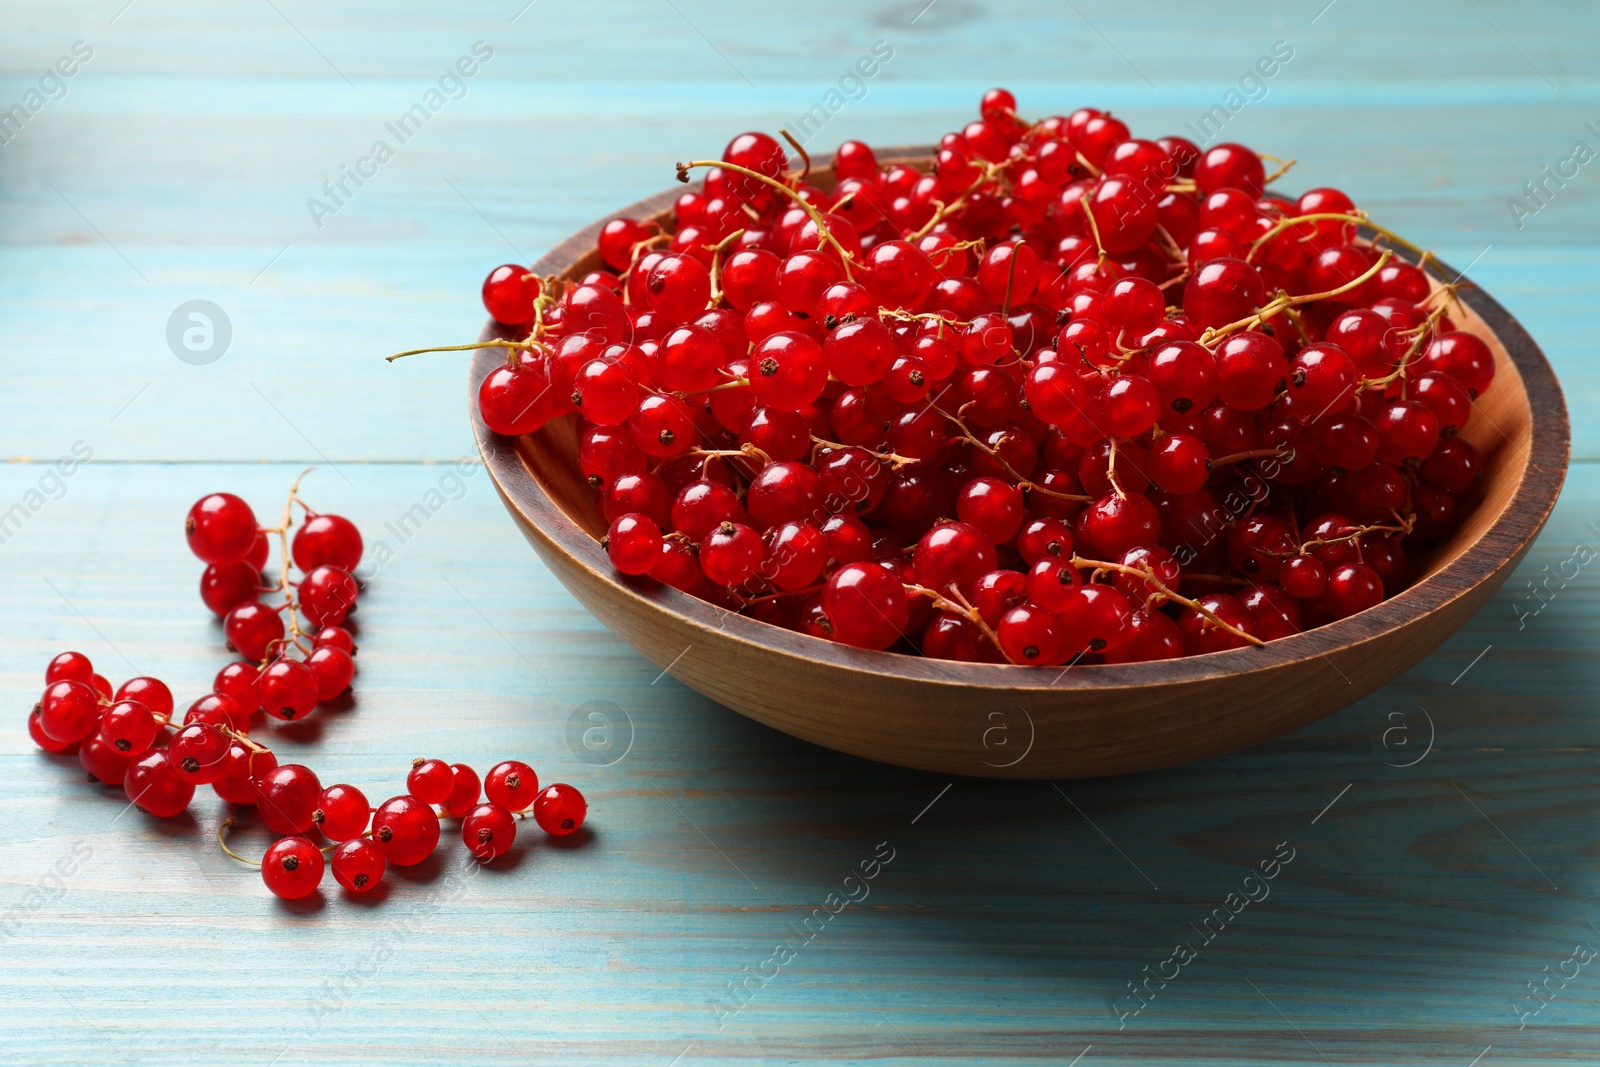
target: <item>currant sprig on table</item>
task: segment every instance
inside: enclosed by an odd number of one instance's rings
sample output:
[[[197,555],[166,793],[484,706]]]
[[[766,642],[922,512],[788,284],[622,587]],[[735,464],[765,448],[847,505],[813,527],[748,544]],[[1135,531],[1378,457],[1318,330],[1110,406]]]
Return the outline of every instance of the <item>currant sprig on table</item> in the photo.
[[[261,861],[245,860],[224,840],[236,819],[226,818],[218,829],[219,844],[231,856],[259,866],[268,889],[282,898],[299,898],[316,890],[330,865],[337,882],[351,892],[368,892],[380,883],[388,864],[415,865],[433,853],[440,837],[440,816],[461,818],[463,844],[484,863],[503,855],[515,841],[517,820],[529,815],[551,836],[571,835],[585,822],[587,805],[577,789],[557,782],[540,791],[536,772],[520,760],[498,763],[482,780],[469,765],[417,759],[407,780],[407,791],[372,809],[361,789],[345,783],[323,787],[314,771],[300,764],[280,764],[270,747],[250,736],[255,716],[296,721],[349,688],[354,672],[355,641],[344,624],[360,589],[352,574],[363,552],[361,534],[347,518],[315,512],[299,498],[299,477],[289,493],[279,526],[261,528],[248,504],[234,494],[210,493],[192,506],[184,526],[189,546],[207,565],[201,581],[202,600],[223,619],[229,648],[247,657],[220,670],[211,692],[192,702],[179,722],[171,689],[158,678],[136,677],[114,690],[83,653],[65,652],[52,659],[45,672],[46,690],[28,717],[29,735],[48,753],[77,756],[91,782],[122,789],[130,804],[157,818],[174,818],[188,809],[199,786],[209,785],[224,802],[256,808],[263,826],[279,836]],[[280,563],[275,582],[264,584],[262,574],[270,553],[269,536],[278,541]],[[260,603],[263,594],[282,598],[274,608]]]
[[[1268,190],[1293,165],[1231,143],[1201,150],[1183,138],[1137,139],[1111,114],[1088,108],[1035,122],[1019,117],[1013,95],[999,88],[920,165],[879,163],[871,146],[849,140],[834,154],[832,189],[810,183],[810,157],[761,132],[738,135],[720,157],[677,164],[679,180],[704,179],[677,199],[669,221],[612,218],[597,235],[598,268],[576,279],[543,278],[515,264],[496,267],[483,284],[484,307],[516,336],[451,347],[506,350],[478,390],[479,415],[497,434],[529,434],[556,417],[578,420],[580,469],[597,491],[611,564],[773,624],[856,646],[1011,664],[1124,663],[1257,645],[1370,608],[1407,585],[1407,550],[1450,535],[1472,505],[1481,457],[1459,434],[1495,373],[1489,346],[1451,321],[1457,285],[1429,277],[1430,255],[1367,217],[1342,190],[1319,187],[1292,199]]]

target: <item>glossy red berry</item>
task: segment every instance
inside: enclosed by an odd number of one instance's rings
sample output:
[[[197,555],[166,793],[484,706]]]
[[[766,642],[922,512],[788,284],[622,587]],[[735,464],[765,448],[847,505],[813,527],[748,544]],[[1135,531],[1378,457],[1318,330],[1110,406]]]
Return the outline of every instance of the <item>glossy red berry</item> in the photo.
[[[210,723],[196,722],[185,726],[172,738],[168,750],[177,773],[193,785],[211,784],[222,774],[232,742],[220,729]]]
[[[318,700],[318,680],[312,670],[301,660],[281,659],[272,663],[262,672],[258,685],[264,710],[270,715],[288,721],[302,718],[313,710]]]
[[[189,546],[196,556],[209,564],[229,564],[244,561],[257,541],[258,528],[256,519],[248,504],[238,497],[227,493],[214,493],[203,497],[191,507],[185,522],[185,530]]]
[[[124,753],[100,735],[95,735],[84,740],[78,750],[79,761],[90,781],[115,788],[123,786],[127,770],[136,756],[131,753]]]
[[[481,795],[481,782],[475,770],[466,764],[457,763],[450,765],[452,784],[450,795],[444,803],[447,814],[453,817],[460,818],[478,803]]]
[[[516,820],[508,809],[495,802],[479,804],[467,814],[462,821],[461,834],[463,842],[471,854],[481,862],[488,862],[504,854],[513,845],[516,834]]]
[[[325,861],[320,849],[305,837],[289,836],[274,842],[267,850],[261,865],[262,878],[267,887],[274,895],[287,900],[301,899],[316,891],[320,884],[325,870]]]
[[[174,706],[172,694],[169,687],[162,681],[152,677],[141,676],[130,679],[116,689],[114,700],[119,701],[130,700],[139,702],[154,715],[165,717],[172,713]]]
[[[45,679],[47,685],[60,681],[75,681],[90,685],[95,672],[88,656],[78,652],[63,652],[52,659],[46,668]]]
[[[541,290],[539,279],[525,268],[514,264],[506,264],[497,267],[489,273],[482,286],[482,299],[485,308],[492,318],[508,325],[518,325],[530,322],[534,318],[533,305]]]
[[[544,831],[554,836],[565,836],[578,830],[586,819],[587,807],[584,797],[576,788],[563,783],[549,785],[540,792],[533,805],[534,819]]]
[[[296,566],[308,573],[325,564],[353,572],[359,564],[364,549],[362,536],[353,522],[338,515],[319,514],[310,518],[297,529],[291,543],[291,552]]]
[[[269,830],[281,834],[305,833],[315,825],[315,813],[321,798],[322,788],[316,774],[303,765],[287,764],[275,767],[256,779],[256,803],[263,822]]]
[[[909,606],[899,577],[877,563],[861,562],[843,565],[830,576],[821,596],[822,609],[827,619],[827,628],[834,639],[843,643],[871,649],[885,649],[901,636],[909,622]]]
[[[257,602],[249,602],[233,608],[224,619],[224,632],[229,648],[248,660],[258,661],[266,658],[271,649],[282,642],[286,632],[282,616],[278,611]]]
[[[314,628],[342,623],[350,611],[354,610],[359,593],[359,587],[354,577],[341,567],[324,564],[312,569],[298,585],[298,606]]]
[[[432,808],[415,797],[407,795],[391,798],[378,807],[372,819],[372,840],[388,862],[397,866],[409,866],[420,862],[432,854],[438,843],[440,832],[439,818]]]
[[[257,681],[261,670],[256,665],[243,662],[232,662],[220,669],[214,680],[213,688],[216,693],[227,696],[234,701],[245,721],[261,707],[261,699]]]
[[[319,702],[327,702],[336,698],[350,688],[355,672],[355,664],[350,654],[341,648],[326,645],[315,648],[306,663],[316,681],[316,697]]]
[[[114,703],[104,712],[99,729],[99,736],[119,752],[131,756],[141,755],[152,746],[158,731],[158,725],[154,716],[145,705],[135,700],[125,699]]]
[[[330,865],[336,881],[346,890],[356,893],[368,892],[377,887],[384,875],[387,865],[382,852],[370,839],[357,837],[343,842],[333,852],[330,858]]]
[[[155,750],[146,753],[129,767],[124,778],[124,788],[130,802],[146,813],[159,818],[172,817],[185,810],[193,797],[194,785],[180,774],[168,750]]]
[[[447,802],[454,787],[454,778],[449,764],[442,760],[417,758],[414,762],[407,778],[407,790],[410,795],[429,805],[442,805]]]
[[[367,828],[370,812],[368,801],[364,794],[356,787],[344,784],[336,784],[323,789],[313,816],[313,821],[328,839],[334,841],[344,841],[359,837]]]
[[[663,542],[661,530],[655,521],[644,515],[631,513],[619,516],[611,524],[606,535],[605,546],[612,565],[623,574],[638,575],[648,573],[659,561]]]
[[[513,812],[529,808],[539,791],[537,775],[529,765],[521,761],[509,760],[495,765],[484,777],[484,792],[487,800]]]
[[[276,757],[268,750],[251,748],[235,740],[230,748],[221,773],[212,784],[213,791],[223,800],[234,804],[253,805],[258,801],[256,782],[277,767]]]
[[[40,724],[44,733],[52,739],[65,744],[82,740],[95,732],[99,725],[101,714],[99,695],[88,685],[77,681],[63,680],[49,684],[40,702]]]

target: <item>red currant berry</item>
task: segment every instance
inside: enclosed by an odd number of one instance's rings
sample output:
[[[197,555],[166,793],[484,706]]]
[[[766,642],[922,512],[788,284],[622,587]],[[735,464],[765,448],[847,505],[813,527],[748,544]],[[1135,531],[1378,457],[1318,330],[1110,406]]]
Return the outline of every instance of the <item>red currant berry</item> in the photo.
[[[324,564],[310,571],[298,586],[298,604],[301,611],[314,627],[340,624],[354,608],[359,594],[359,587],[354,577],[343,568]]]
[[[271,892],[282,899],[293,900],[304,898],[317,890],[324,874],[325,860],[319,848],[303,836],[290,836],[276,841],[268,848],[261,865],[263,881]]]
[[[489,273],[482,286],[482,299],[486,310],[496,321],[510,325],[519,325],[530,322],[534,316],[533,304],[540,294],[541,285],[537,277],[525,268],[514,264],[505,264],[497,267]]]
[[[820,601],[833,640],[863,648],[886,649],[903,634],[909,622],[909,607],[900,579],[878,563],[860,562],[843,565],[831,575],[822,593]]]
[[[222,693],[212,693],[197,699],[187,710],[182,724],[186,726],[192,723],[206,723],[220,728],[226,727],[240,733],[248,733],[250,714],[232,698]]]
[[[336,881],[346,890],[356,893],[366,892],[376,888],[383,878],[387,865],[382,852],[371,840],[357,837],[343,842],[332,853],[330,864]]]
[[[442,760],[417,758],[414,762],[407,778],[407,790],[410,795],[429,805],[442,805],[447,802],[454,787],[454,778],[449,764]]]
[[[482,862],[488,862],[504,854],[513,845],[516,834],[516,820],[506,808],[496,803],[482,803],[472,809],[462,821],[461,833],[463,842],[475,858]]]
[[[585,820],[587,809],[586,801],[580,792],[569,784],[557,783],[549,786],[540,792],[533,805],[534,818],[542,830],[554,836],[565,836],[578,830]]]
[[[192,506],[186,519],[185,526],[188,543],[194,554],[209,564],[229,564],[244,561],[257,541],[258,527],[256,519],[248,504],[238,497],[227,493],[213,493],[202,498]]]
[[[913,557],[913,563],[918,581],[944,595],[955,589],[965,596],[971,594],[975,581],[996,567],[997,557],[994,547],[985,534],[976,527],[963,522],[945,522],[934,526],[918,542]]]
[[[723,522],[702,540],[699,554],[700,566],[706,577],[714,584],[729,587],[741,585],[755,576],[765,556],[765,545],[760,534],[750,527],[739,523]]]
[[[302,718],[315,708],[318,698],[318,681],[311,669],[300,660],[280,659],[269,665],[262,673],[258,685],[264,710],[270,715],[288,721]]]
[[[317,808],[313,813],[313,820],[327,839],[338,842],[359,837],[367,828],[370,812],[368,801],[364,794],[356,787],[344,784],[335,784],[322,791]]]
[[[228,648],[248,660],[258,661],[266,658],[271,647],[283,641],[285,629],[282,617],[278,611],[256,602],[250,602],[238,606],[231,610],[224,619],[224,631]]]
[[[258,681],[260,670],[254,663],[234,662],[224,666],[215,677],[213,688],[215,693],[226,696],[235,702],[243,719],[248,723],[248,718],[261,708],[261,702]]]
[[[42,750],[54,754],[69,753],[78,746],[81,742],[61,742],[51,738],[43,731],[40,712],[36,709],[28,716],[28,728],[30,737]]]
[[[557,395],[542,362],[515,366],[500,365],[491,370],[481,383],[478,396],[478,411],[485,424],[492,432],[507,436],[516,436],[533,432],[543,426],[552,412],[552,405]]]
[[[231,739],[215,726],[208,723],[196,722],[183,727],[173,738],[168,750],[178,774],[193,785],[211,784],[221,775],[232,743]]]
[[[151,747],[158,731],[158,725],[151,711],[140,701],[129,699],[120,699],[107,708],[101,720],[99,736],[121,753],[131,756],[141,755]]]
[[[1312,599],[1321,595],[1326,587],[1327,572],[1320,560],[1310,555],[1297,555],[1283,562],[1277,578],[1284,590],[1292,596],[1301,599]]]
[[[63,652],[52,659],[45,672],[45,680],[47,685],[60,681],[75,681],[90,685],[95,672],[88,656],[78,652]]]
[[[663,541],[659,525],[649,517],[639,514],[623,514],[610,524],[604,543],[612,565],[623,574],[640,575],[648,573],[660,559]]]
[[[1186,647],[1192,656],[1242,647],[1250,642],[1213,622],[1211,617],[1193,608],[1183,610],[1178,622]],[[1198,598],[1198,602],[1219,620],[1240,631],[1253,634],[1253,619],[1237,598],[1227,594],[1211,594]]]
[[[263,822],[269,830],[281,834],[306,833],[315,823],[315,813],[321,798],[322,788],[316,774],[303,765],[288,764],[275,767],[256,778],[256,803]]]
[[[1381,603],[1384,596],[1383,582],[1373,567],[1353,561],[1335,567],[1329,572],[1326,590],[1317,601],[1318,606],[1336,619],[1344,618]]]
[[[524,810],[532,804],[539,791],[537,775],[529,765],[520,761],[508,760],[495,765],[484,778],[484,793],[489,801],[513,812]]]
[[[57,742],[68,743],[80,741],[94,733],[99,726],[101,714],[99,697],[93,688],[83,682],[63,680],[48,685],[40,703],[40,724],[45,734]]]
[[[1217,327],[1243,319],[1254,313],[1264,303],[1265,291],[1261,276],[1252,265],[1237,257],[1212,258],[1198,267],[1186,282],[1183,293],[1183,307],[1192,322],[1200,328]]]
[[[1201,195],[1208,195],[1219,188],[1239,188],[1254,197],[1262,196],[1265,182],[1265,172],[1261,159],[1246,146],[1226,142],[1206,150],[1194,164],[1193,178]]]
[[[1012,663],[1022,665],[1050,665],[1063,662],[1066,651],[1057,617],[1046,609],[1030,604],[1024,604],[1010,609],[1002,616],[996,629],[1002,651]]]
[[[147,814],[160,818],[172,817],[185,810],[193,797],[194,785],[179,773],[168,750],[155,750],[146,753],[128,768],[123,784],[129,801]]]
[[[245,805],[255,805],[258,799],[256,780],[268,774],[277,767],[276,757],[269,750],[247,747],[236,740],[230,747],[222,772],[212,784],[213,791],[223,800],[230,803]]]
[[[409,866],[420,862],[432,854],[438,843],[440,832],[439,819],[431,807],[411,795],[392,797],[377,808],[372,821],[372,840],[388,862],[397,866]]]
[[[349,653],[338,647],[325,645],[314,649],[306,663],[315,680],[317,700],[324,703],[331,701],[350,688],[355,672],[355,665]]]
[[[296,566],[308,573],[325,564],[351,571],[359,565],[364,547],[360,532],[352,522],[340,516],[329,514],[319,514],[307,520],[296,532],[291,544],[291,551]]]
[[[139,676],[124,682],[116,691],[114,699],[118,701],[130,700],[139,702],[152,714],[162,717],[170,716],[174,707],[173,697],[169,687],[163,682],[153,677]]]
[[[446,813],[453,817],[459,818],[472,809],[479,801],[481,793],[481,782],[477,773],[469,765],[459,763],[450,765],[452,777],[452,787],[450,795],[444,803]]]
[[[81,745],[78,752],[79,761],[90,781],[115,788],[123,786],[128,768],[136,757],[132,754],[123,752],[99,735],[86,739]]]

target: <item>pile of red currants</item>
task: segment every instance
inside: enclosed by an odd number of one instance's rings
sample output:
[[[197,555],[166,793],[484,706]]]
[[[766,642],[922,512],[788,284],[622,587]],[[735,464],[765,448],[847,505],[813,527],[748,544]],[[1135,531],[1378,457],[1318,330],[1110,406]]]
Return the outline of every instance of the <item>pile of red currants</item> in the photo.
[[[258,708],[283,721],[303,719],[319,703],[335,699],[349,689],[355,673],[353,637],[343,623],[355,608],[361,587],[352,573],[362,557],[363,541],[357,526],[341,516],[315,512],[299,500],[299,478],[291,488],[280,526],[262,529],[248,503],[231,493],[210,493],[192,506],[184,523],[189,547],[206,564],[199,590],[206,605],[221,618],[228,648],[244,660],[227,666],[216,676],[216,691],[235,699],[247,720]],[[263,587],[261,574],[270,554],[269,535],[279,542],[280,567],[276,583]],[[261,595],[271,593],[283,598],[276,606],[261,603]],[[292,565],[303,574],[298,583],[291,581]],[[294,525],[295,505],[303,512],[301,523]]]
[[[209,494],[191,508],[185,525],[189,547],[207,564],[200,589],[207,606],[223,618],[230,648],[246,656],[219,671],[212,692],[193,702],[178,722],[171,688],[155,677],[134,677],[115,690],[81,652],[63,652],[46,666],[44,694],[29,716],[29,735],[47,753],[77,756],[91,782],[123,790],[130,804],[157,818],[172,818],[188,810],[198,786],[209,785],[224,802],[255,807],[264,826],[279,837],[259,863],[266,886],[277,896],[293,900],[315,891],[329,865],[337,882],[350,892],[368,892],[380,883],[388,864],[415,865],[433,853],[440,837],[440,815],[461,819],[463,844],[484,863],[504,855],[516,838],[516,820],[529,814],[551,836],[568,836],[584,824],[585,798],[569,784],[553,784],[540,791],[535,771],[523,761],[502,761],[481,778],[469,765],[415,760],[404,793],[372,809],[361,789],[342,783],[324,788],[313,771],[300,764],[280,765],[272,750],[249,736],[255,714],[264,711],[277,720],[296,720],[350,688],[355,644],[344,622],[359,589],[351,573],[362,557],[361,533],[346,518],[316,513],[299,501],[297,478],[279,527],[261,529],[247,503],[230,493]],[[277,584],[263,587],[261,572],[269,553],[268,534],[279,539],[282,563]],[[218,829],[219,844],[237,858],[224,839],[236,820],[228,817]],[[282,594],[283,604],[269,609],[258,600],[263,593]],[[306,514],[290,541],[295,504]],[[290,581],[290,557],[304,575],[297,585]],[[297,610],[317,629],[313,636],[301,629]],[[332,843],[319,847],[313,833]]]
[[[1426,254],[1367,218],[1340,190],[1320,187],[1291,200],[1267,189],[1289,166],[1234,143],[1201,150],[1183,138],[1135,139],[1120,120],[1093,108],[1035,122],[1019,118],[1009,91],[985,93],[977,120],[942,138],[931,160],[882,164],[861,141],[839,146],[829,181],[812,182],[804,149],[794,170],[780,141],[759,132],[734,137],[721,158],[678,164],[680,181],[703,169],[703,185],[679,196],[668,223],[617,217],[600,229],[596,268],[574,279],[541,278],[514,264],[497,268],[483,284],[484,306],[516,336],[488,342],[508,355],[481,383],[478,412],[491,431],[516,436],[563,417],[579,420],[581,470],[598,493],[611,563],[775,625],[865,648],[1010,664],[1128,663],[1256,645],[1368,609],[1407,584],[1407,549],[1448,536],[1474,502],[1480,455],[1459,433],[1495,374],[1490,347],[1449,319],[1457,287],[1429,279]]]

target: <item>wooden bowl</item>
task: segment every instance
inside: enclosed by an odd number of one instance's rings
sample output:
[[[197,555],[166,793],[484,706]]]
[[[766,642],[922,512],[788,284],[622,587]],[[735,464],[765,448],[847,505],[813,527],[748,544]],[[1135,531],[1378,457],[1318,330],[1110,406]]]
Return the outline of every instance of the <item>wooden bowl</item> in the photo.
[[[950,662],[888,652],[861,651],[739,616],[652,580],[616,575],[597,540],[605,531],[592,490],[578,473],[576,432],[571,416],[516,440],[492,434],[476,414],[477,383],[503,358],[503,349],[480,349],[473,359],[469,408],[483,458],[507,508],[547,566],[606,626],[683,683],[745,716],[819,745],[877,761],[951,774],[1019,778],[1075,778],[1148,771],[1224,754],[1304,726],[1372,692],[1423,659],[1484,604],[1522,558],[1554,506],[1569,458],[1569,425],[1563,397],[1551,367],[1524,328],[1483,290],[1467,287],[1460,293],[1468,311],[1460,325],[1486,340],[1496,356],[1496,377],[1463,435],[1483,453],[1482,500],[1449,543],[1412,558],[1414,585],[1366,612],[1267,645],[1151,663],[1058,669]],[[531,269],[542,275],[579,276],[598,267],[596,223],[561,243]],[[666,219],[679,188],[621,210],[628,217]],[[927,150],[905,149],[904,159],[926,160]]]

